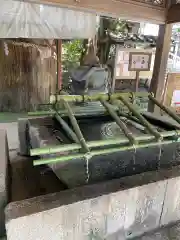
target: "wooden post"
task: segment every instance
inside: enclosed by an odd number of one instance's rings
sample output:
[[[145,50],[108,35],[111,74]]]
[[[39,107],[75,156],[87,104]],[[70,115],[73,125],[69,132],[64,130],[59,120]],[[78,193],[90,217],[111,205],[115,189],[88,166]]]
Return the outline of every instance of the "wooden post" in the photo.
[[[138,92],[139,80],[140,71],[136,71],[136,81],[135,88],[135,92]]]
[[[116,70],[118,55],[118,48],[116,44],[115,49],[115,59],[114,64],[115,62],[113,72],[113,76],[111,88],[111,92],[114,93],[115,89],[116,79]]]
[[[160,25],[158,38],[156,46],[156,53],[155,57],[153,74],[150,86],[150,92],[152,92],[157,99],[161,102],[162,101],[165,84],[166,79],[165,78],[169,53],[171,41],[172,29],[172,25],[170,24],[163,24],[165,25]],[[159,112],[159,110],[155,108],[155,104],[151,101],[150,100],[148,107],[148,111],[153,112]]]
[[[56,91],[60,90],[62,86],[62,63],[61,59],[62,51],[62,40],[57,40],[57,80]]]

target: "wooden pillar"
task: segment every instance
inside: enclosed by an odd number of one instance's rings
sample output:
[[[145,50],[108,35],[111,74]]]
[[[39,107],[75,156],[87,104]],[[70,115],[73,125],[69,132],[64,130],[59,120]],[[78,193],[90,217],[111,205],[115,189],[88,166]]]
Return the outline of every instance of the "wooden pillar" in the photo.
[[[165,25],[160,25],[159,29],[159,33],[156,46],[156,52],[154,66],[153,74],[150,87],[150,92],[154,93],[155,97],[160,101],[162,101],[163,97],[163,93],[165,89],[165,81],[166,81],[165,77],[167,66],[169,52],[170,48],[172,31],[172,25],[170,24],[163,24]],[[150,100],[148,108],[148,111],[153,112],[157,112],[159,111]]]
[[[62,53],[62,40],[57,40],[57,84],[56,89],[57,91],[61,89],[62,85],[62,55],[61,57]]]

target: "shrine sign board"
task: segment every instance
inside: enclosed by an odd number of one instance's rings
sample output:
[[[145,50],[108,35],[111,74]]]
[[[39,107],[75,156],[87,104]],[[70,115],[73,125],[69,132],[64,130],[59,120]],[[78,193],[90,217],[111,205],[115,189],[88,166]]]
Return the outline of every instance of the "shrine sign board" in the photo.
[[[129,66],[128,70],[131,71],[149,71],[151,66],[151,63],[152,53],[142,52],[130,52],[129,57]]]

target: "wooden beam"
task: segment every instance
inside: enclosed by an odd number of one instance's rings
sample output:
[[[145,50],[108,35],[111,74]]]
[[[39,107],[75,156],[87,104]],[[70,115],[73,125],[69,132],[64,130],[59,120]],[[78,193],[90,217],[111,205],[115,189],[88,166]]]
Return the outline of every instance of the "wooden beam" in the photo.
[[[167,16],[167,20],[166,20],[168,24],[180,22],[180,4],[173,4],[173,6],[172,4],[168,10]]]
[[[100,15],[110,16],[115,17],[119,17],[131,20],[153,22],[159,24],[165,23],[166,17],[166,11],[165,6],[157,6],[148,4],[144,2],[144,3],[139,1],[129,0],[123,1],[125,0],[90,0],[23,0],[38,3],[58,6],[62,7],[71,8],[83,11],[94,12]]]
[[[169,52],[170,48],[172,31],[172,25],[170,24],[163,24],[165,25],[160,25],[159,32],[159,34],[156,46],[156,52],[154,66],[153,74],[150,87],[150,92],[154,93],[154,96],[160,101],[164,100],[163,99],[163,94],[165,89],[165,83],[166,79],[165,78],[167,66]],[[149,108],[148,110],[152,112],[156,111],[158,109],[155,109],[154,105],[151,101],[149,104]]]

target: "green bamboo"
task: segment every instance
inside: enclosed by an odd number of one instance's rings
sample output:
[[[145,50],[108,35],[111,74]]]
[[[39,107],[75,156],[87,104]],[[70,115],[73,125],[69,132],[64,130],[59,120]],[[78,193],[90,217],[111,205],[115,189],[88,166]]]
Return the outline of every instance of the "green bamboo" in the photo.
[[[126,113],[124,113],[120,111],[118,112],[119,116],[121,116],[136,122],[139,123],[141,122],[135,117]]]
[[[139,130],[143,132],[146,132],[146,128],[144,126],[137,122],[130,120],[132,119],[127,119],[126,122],[126,124],[129,124]]]
[[[89,96],[91,95],[83,95],[85,96],[77,95],[51,95],[50,98],[50,104],[55,103],[56,99],[58,102],[63,99],[64,100],[68,102],[79,102],[98,101],[99,99],[106,100],[106,101],[109,100],[117,99],[120,96],[129,97],[127,98],[131,97],[130,93],[117,93],[111,94],[113,95],[98,93],[100,94],[96,94]],[[136,94],[135,92],[135,97],[139,97],[148,96],[148,93],[144,92],[137,92]]]
[[[49,154],[61,152],[68,151],[80,150],[81,149],[81,145],[79,144],[64,144],[66,145],[61,145],[49,147],[38,148],[32,149],[30,150],[30,154],[31,156],[35,156]],[[87,142],[87,145],[89,148],[98,147],[113,145],[117,145],[125,143],[129,143],[128,142],[127,138],[119,139],[118,137],[117,139],[103,140],[97,141],[93,141]]]
[[[151,143],[141,144],[132,146],[126,146],[119,148],[112,148],[108,149],[98,150],[91,151],[91,157],[101,155],[109,154],[117,152],[121,152],[124,151],[137,149],[142,148],[149,148],[149,147],[165,145],[170,144],[175,141],[170,140],[172,141],[155,142]],[[45,164],[50,164],[63,161],[67,161],[80,158],[84,158],[86,156],[82,153],[78,154],[75,154],[63,156],[61,156],[54,158],[46,159],[34,160],[33,163],[34,166]]]
[[[63,119],[56,113],[55,116],[56,119],[60,124],[69,137],[73,139],[72,140],[76,143],[79,143],[79,141],[76,135],[73,131]]]
[[[28,112],[28,116],[35,116],[33,117],[40,116],[52,116],[56,113],[53,109],[52,111],[40,111],[32,112]],[[91,115],[96,113],[96,112],[92,110],[84,111],[83,107],[82,109],[73,109],[75,110],[74,115],[77,116],[82,115],[80,116],[87,115]],[[59,115],[64,116],[68,116],[68,112],[65,110],[59,110],[58,113]],[[98,112],[97,110],[97,114],[102,114],[104,115],[108,113],[105,111],[100,111]]]
[[[28,112],[28,116],[53,116],[55,112],[56,111],[37,111],[33,112]]]
[[[30,151],[30,155],[33,156],[44,155],[48,154],[59,153],[67,151],[73,151],[82,149],[80,144],[63,144],[65,145],[51,146],[47,146],[47,147],[31,149]],[[97,141],[91,141],[87,142],[87,146],[90,148],[98,147],[115,145],[128,144],[129,142],[130,141],[126,138],[116,138],[114,139],[103,140]],[[153,135],[146,135],[142,134],[144,135],[136,136],[135,138],[137,142],[148,141],[155,139]],[[161,132],[161,136],[163,136],[163,138],[176,136],[177,138],[179,134],[180,136],[180,130],[178,131],[171,131]]]
[[[76,134],[81,145],[83,150],[88,153],[89,151],[90,153],[90,151],[82,134],[76,119],[74,115],[72,110],[69,105],[67,101],[66,103],[66,101],[62,99],[61,101],[63,102],[64,106],[68,113],[68,115],[70,119],[72,125]]]
[[[148,96],[151,101],[152,101],[165,112],[180,124],[180,119],[172,110],[167,107],[163,105],[156,99],[151,95]]]
[[[107,115],[107,111],[103,110],[103,108],[98,111],[97,109],[85,109],[85,107],[80,107],[78,108],[74,106],[71,108],[73,108],[74,114],[75,116],[79,116],[80,114],[80,116],[93,115],[98,114]],[[57,112],[52,109],[51,111],[40,111],[32,112],[28,112],[28,116],[52,116]],[[58,110],[58,114],[62,116],[67,116],[68,114],[67,110]],[[116,106],[114,107],[115,111],[118,111],[118,109]]]
[[[148,121],[137,111],[136,110],[131,103],[130,103],[124,99],[121,95],[119,98],[126,107],[127,105],[127,107],[133,114],[134,116],[135,114],[136,118],[138,118],[142,125],[143,125],[147,128],[148,132],[155,136],[155,138],[159,140],[160,139],[162,139],[162,137],[160,133],[155,129],[154,129]]]
[[[129,141],[131,144],[135,144],[136,142],[136,141],[131,131],[127,128],[125,124],[118,116],[110,104],[109,104],[105,101],[101,99],[102,100],[100,100],[102,104],[107,110],[114,120],[115,120],[117,124],[121,129],[125,135],[129,140]]]

